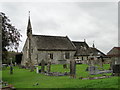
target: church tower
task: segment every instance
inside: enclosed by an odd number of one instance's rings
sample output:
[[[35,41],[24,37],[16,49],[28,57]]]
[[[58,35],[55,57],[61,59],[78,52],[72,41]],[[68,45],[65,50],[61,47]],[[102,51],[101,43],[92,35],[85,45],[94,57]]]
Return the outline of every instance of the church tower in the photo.
[[[28,51],[27,49],[28,53],[26,54],[28,54],[28,58],[30,66],[32,64],[31,55],[31,45],[32,33],[32,28],[30,18],[30,12],[29,10],[29,15],[27,28],[27,32],[28,44],[27,43],[28,47]]]

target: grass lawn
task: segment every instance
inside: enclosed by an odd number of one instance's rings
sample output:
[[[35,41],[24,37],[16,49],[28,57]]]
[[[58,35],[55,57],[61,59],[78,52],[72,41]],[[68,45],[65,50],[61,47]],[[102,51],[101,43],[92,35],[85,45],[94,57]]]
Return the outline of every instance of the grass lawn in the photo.
[[[68,76],[46,76],[42,74],[38,74],[37,75],[36,70],[34,72],[30,72],[30,70],[26,69],[19,69],[18,67],[14,67],[14,71],[13,73],[15,74],[11,75],[9,73],[9,67],[3,70],[2,73],[2,77],[3,81],[7,82],[17,88],[118,88],[118,77],[113,77],[104,79],[90,80],[82,80],[78,78],[81,77],[89,77],[87,76],[93,77],[98,76],[102,76],[101,74],[99,75],[89,75],[89,73],[87,72],[85,72],[85,70],[87,66],[88,65],[80,64],[82,65],[77,65],[76,72],[76,79],[73,79]],[[63,72],[69,72],[69,69],[63,69],[62,65],[52,65],[51,67],[51,71],[54,72],[58,72],[56,71]],[[103,68],[108,69],[109,67],[109,65],[107,64],[103,66],[105,67]],[[37,83],[38,83],[38,85],[34,85]],[[110,74],[105,74],[108,75],[112,75]]]

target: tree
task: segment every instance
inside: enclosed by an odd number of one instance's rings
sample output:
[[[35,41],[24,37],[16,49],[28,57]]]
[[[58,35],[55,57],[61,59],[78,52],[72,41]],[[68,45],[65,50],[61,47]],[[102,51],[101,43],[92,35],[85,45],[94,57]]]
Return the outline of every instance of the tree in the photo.
[[[20,40],[21,42],[20,37],[23,36],[19,33],[20,29],[19,31],[15,26],[12,25],[10,19],[4,14],[6,13],[0,12],[0,16],[2,20],[2,54],[3,64],[6,59],[7,55],[7,50],[8,52],[11,48],[13,50],[14,48],[16,51],[19,45]]]

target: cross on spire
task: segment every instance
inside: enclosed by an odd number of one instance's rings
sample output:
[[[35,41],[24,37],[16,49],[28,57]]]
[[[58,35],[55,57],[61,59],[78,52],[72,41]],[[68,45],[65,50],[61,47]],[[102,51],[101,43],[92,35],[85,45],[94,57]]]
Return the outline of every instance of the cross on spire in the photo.
[[[30,11],[28,11],[28,16],[30,20]]]

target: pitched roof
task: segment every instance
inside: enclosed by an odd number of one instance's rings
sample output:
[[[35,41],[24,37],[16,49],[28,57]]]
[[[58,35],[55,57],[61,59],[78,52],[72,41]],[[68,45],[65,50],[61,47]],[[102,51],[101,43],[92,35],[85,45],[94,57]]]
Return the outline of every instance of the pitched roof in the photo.
[[[120,47],[113,47],[115,48],[119,50],[120,50]]]
[[[74,45],[75,45],[77,49],[75,55],[76,56],[86,56],[87,55],[88,57],[89,53],[89,48],[88,50],[89,47],[87,43],[85,42],[72,41]]]
[[[54,36],[40,35],[32,35],[32,38],[38,50],[76,50],[75,46],[74,45],[69,39],[67,36],[63,37],[64,36]]]
[[[93,53],[94,56],[107,56],[105,54],[96,48],[90,47],[90,53]]]
[[[107,56],[116,57],[120,56],[120,47],[113,47],[107,54]]]
[[[79,48],[84,47],[89,48],[88,44],[85,42],[73,41],[72,41],[77,48]]]

